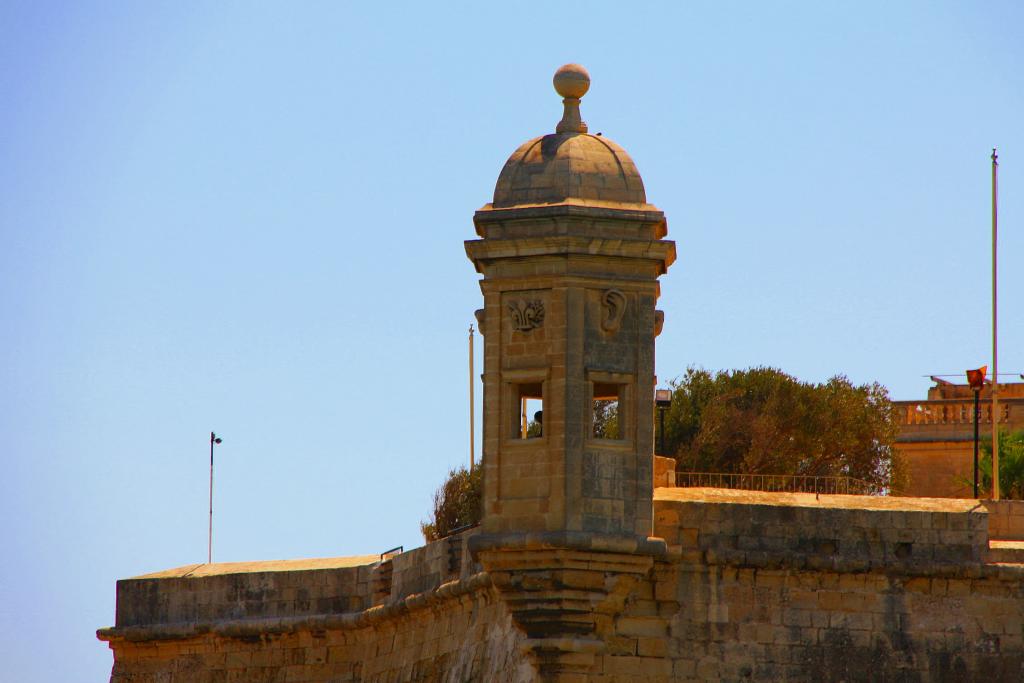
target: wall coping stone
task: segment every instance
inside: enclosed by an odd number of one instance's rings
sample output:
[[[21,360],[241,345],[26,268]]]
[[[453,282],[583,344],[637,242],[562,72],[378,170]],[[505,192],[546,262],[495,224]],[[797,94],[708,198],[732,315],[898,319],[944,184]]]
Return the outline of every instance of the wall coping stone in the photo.
[[[336,614],[319,614],[291,617],[222,619],[200,622],[182,622],[153,625],[103,628],[96,630],[97,638],[102,641],[126,640],[134,642],[160,640],[180,640],[211,634],[235,638],[243,638],[271,634],[324,630],[347,630],[368,626],[491,587],[491,579],[485,571],[462,579],[456,579],[445,583],[432,590],[412,595],[391,603],[375,606],[361,611]]]
[[[126,580],[178,578],[200,578],[233,574],[292,571],[301,571],[349,568],[377,564],[380,559],[379,554],[341,557],[256,561],[211,563],[198,563],[131,577]]]
[[[667,547],[664,539],[653,537],[625,536],[616,536],[577,531],[562,530],[546,532],[515,532],[477,535],[469,539],[470,552],[476,557],[480,552],[493,550],[556,549],[564,549],[588,552],[602,552],[647,555],[658,557],[666,555]]]
[[[978,500],[966,499],[825,494],[782,492],[770,492],[702,487],[656,488],[654,495],[655,501],[701,502],[751,505],[804,507],[811,508],[959,513],[986,513],[986,509]]]

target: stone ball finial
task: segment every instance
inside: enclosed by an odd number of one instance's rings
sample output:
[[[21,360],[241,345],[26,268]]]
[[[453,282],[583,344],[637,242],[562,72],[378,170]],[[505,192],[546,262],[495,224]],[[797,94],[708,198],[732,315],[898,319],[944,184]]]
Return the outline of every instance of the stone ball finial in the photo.
[[[554,89],[564,98],[582,98],[590,87],[590,75],[584,67],[578,64],[572,63],[561,66],[555,73],[553,79]]]
[[[553,84],[556,90],[563,98],[564,110],[562,120],[556,125],[556,133],[560,134],[577,133],[586,133],[588,129],[586,123],[582,121],[579,106],[581,97],[588,91],[590,84],[590,76],[586,69],[578,64],[571,63],[562,66],[556,72],[553,78]]]

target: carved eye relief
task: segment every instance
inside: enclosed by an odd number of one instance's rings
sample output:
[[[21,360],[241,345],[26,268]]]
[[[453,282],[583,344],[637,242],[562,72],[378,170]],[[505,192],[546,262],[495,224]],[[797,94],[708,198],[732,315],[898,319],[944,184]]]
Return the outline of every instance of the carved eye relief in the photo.
[[[540,300],[533,300],[531,301],[520,300],[508,303],[512,326],[515,331],[525,332],[542,327],[544,320],[544,303]]]
[[[620,291],[616,289],[609,289],[604,292],[601,298],[602,309],[601,324],[602,330],[611,333],[617,332],[621,325],[625,312],[627,304],[627,300],[624,294]]]

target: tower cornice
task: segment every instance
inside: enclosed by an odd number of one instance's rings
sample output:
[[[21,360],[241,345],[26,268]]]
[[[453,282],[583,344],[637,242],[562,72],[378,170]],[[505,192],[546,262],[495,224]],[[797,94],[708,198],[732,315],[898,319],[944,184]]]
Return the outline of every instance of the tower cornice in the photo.
[[[652,276],[663,275],[676,259],[675,242],[666,240],[638,240],[615,238],[588,237],[579,235],[545,235],[533,237],[471,240],[465,242],[466,255],[472,260],[478,272],[485,273],[488,267],[495,262],[506,259],[579,256],[606,259],[626,259],[655,262],[656,266]]]

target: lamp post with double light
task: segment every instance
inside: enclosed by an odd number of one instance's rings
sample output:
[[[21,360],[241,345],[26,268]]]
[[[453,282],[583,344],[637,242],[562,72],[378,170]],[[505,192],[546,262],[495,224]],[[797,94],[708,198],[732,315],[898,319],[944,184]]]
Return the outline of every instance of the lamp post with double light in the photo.
[[[968,383],[974,393],[974,451],[973,474],[973,494],[975,499],[978,499],[979,489],[979,434],[980,392],[983,387],[987,370],[987,365],[980,368],[966,371]]]

